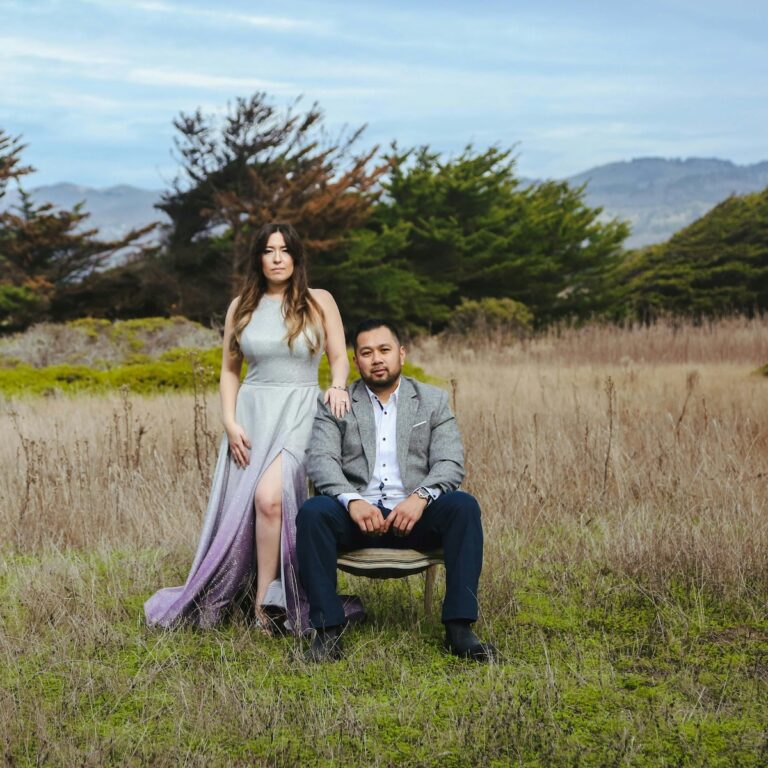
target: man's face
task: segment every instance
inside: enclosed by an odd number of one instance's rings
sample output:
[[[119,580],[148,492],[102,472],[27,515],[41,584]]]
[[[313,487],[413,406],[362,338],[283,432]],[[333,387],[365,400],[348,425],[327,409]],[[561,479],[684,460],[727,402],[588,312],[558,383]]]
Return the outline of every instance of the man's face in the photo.
[[[398,342],[390,330],[386,326],[359,333],[355,353],[355,362],[361,377],[366,384],[374,391],[384,389],[395,382],[400,375],[405,356],[405,350]]]

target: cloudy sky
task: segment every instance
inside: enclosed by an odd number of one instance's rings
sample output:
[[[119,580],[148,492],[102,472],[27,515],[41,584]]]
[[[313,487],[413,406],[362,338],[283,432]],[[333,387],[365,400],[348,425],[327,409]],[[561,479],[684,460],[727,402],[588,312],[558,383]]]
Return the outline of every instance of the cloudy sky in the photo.
[[[39,168],[29,185],[64,181],[99,186],[126,183],[162,189],[175,174],[172,119],[181,111],[222,111],[232,99],[265,89],[280,106],[302,94],[307,105],[318,100],[329,127],[368,125],[360,148],[397,139],[401,147],[425,144],[450,154],[467,145],[517,147],[521,175],[563,177],[602,163],[642,156],[716,156],[744,164],[768,159],[768,18],[763,0],[647,0],[637,3],[554,0],[550,2],[405,2],[367,3],[324,0],[289,2],[170,0],[0,0],[0,127],[28,143],[25,159]]]

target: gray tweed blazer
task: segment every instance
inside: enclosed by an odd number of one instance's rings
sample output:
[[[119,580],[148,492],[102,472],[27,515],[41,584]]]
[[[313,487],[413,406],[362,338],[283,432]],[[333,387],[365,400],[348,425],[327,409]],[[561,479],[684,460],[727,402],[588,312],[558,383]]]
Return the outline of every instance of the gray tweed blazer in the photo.
[[[440,488],[444,493],[457,489],[465,474],[462,443],[455,418],[449,406],[447,392],[436,387],[402,376],[398,395],[396,432],[398,462],[406,493],[422,486]],[[343,493],[362,492],[369,482],[375,465],[375,427],[373,407],[364,383],[360,378],[350,386],[351,410],[341,419],[335,418],[320,396],[307,453],[307,472],[319,493],[335,497]]]

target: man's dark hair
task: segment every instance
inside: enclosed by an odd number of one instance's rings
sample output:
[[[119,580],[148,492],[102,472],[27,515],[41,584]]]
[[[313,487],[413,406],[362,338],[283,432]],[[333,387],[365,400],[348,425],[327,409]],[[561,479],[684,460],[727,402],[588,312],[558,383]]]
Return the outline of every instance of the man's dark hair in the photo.
[[[354,331],[354,349],[357,350],[357,342],[360,334],[369,331],[382,327],[387,328],[392,334],[397,341],[398,345],[402,345],[400,333],[395,325],[391,322],[382,318],[369,318],[359,322]]]

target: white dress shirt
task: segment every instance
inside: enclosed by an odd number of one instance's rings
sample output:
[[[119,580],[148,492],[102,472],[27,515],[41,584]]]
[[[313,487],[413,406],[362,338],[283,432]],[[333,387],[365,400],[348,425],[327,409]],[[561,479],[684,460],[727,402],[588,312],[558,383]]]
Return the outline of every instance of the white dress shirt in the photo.
[[[351,501],[361,499],[378,506],[391,509],[410,495],[415,489],[405,490],[397,456],[397,403],[400,387],[400,383],[385,405],[366,385],[374,412],[376,459],[371,478],[366,488],[360,493],[345,493],[338,496],[338,500],[347,510]],[[426,488],[433,500],[438,498],[441,492],[439,488]]]

